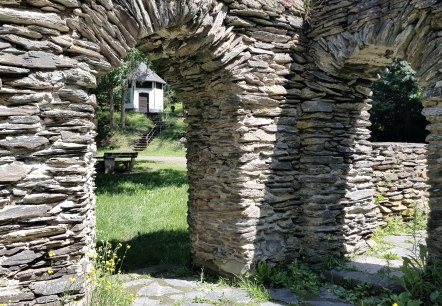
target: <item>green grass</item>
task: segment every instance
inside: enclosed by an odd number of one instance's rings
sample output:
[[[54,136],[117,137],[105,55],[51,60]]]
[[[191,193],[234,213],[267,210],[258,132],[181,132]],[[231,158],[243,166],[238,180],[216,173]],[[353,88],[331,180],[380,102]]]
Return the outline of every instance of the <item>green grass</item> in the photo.
[[[97,154],[99,157],[105,152],[116,152],[133,151],[132,146],[139,138],[141,134],[149,130],[154,125],[144,114],[131,112],[127,113],[126,128],[124,131],[118,128],[110,131],[107,122],[108,113],[102,113],[98,114],[99,120],[99,127],[98,129],[99,135],[97,142],[99,146]],[[182,116],[183,110],[182,104],[177,104],[175,112],[166,112],[162,113],[163,120],[169,123],[169,127],[161,132],[149,145],[147,149],[139,152],[139,156],[160,156],[183,157],[186,155],[186,149],[179,141],[186,133],[186,125]],[[119,112],[116,115],[116,124],[119,125]]]
[[[132,174],[108,174],[98,173],[96,180],[97,192],[97,240],[102,242],[107,240],[113,243],[122,242],[132,246],[126,257],[124,269],[129,270],[159,264],[168,264],[187,265],[190,260],[190,242],[187,227],[186,217],[187,213],[187,174],[184,166],[174,165],[168,165],[163,163],[147,162],[138,161]]]
[[[98,124],[97,135],[96,139],[99,149],[108,151],[113,150],[127,151],[131,146],[139,137],[143,133],[153,126],[153,122],[144,115],[140,113],[130,112],[126,113],[126,130],[121,130],[120,126],[120,112],[115,112],[115,125],[114,129],[110,129],[109,122],[109,112],[98,112],[97,114]]]
[[[186,153],[185,147],[181,143],[180,145],[179,139],[185,136],[186,125],[181,117],[177,119],[172,121],[170,126],[159,134],[160,135],[151,142],[146,150],[140,152],[140,156],[173,156],[184,157]]]

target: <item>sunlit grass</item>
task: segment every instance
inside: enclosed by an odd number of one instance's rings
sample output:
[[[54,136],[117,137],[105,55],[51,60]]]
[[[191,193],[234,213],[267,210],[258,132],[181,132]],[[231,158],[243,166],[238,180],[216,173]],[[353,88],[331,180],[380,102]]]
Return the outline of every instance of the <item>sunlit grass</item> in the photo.
[[[126,260],[125,269],[131,269],[145,267],[149,265],[164,263],[186,265],[190,259],[190,250],[186,219],[187,211],[187,176],[185,166],[171,165],[160,163],[138,161],[133,173],[127,174],[106,174],[99,173],[96,180],[97,190],[97,241],[105,241],[126,242],[133,246]]]
[[[174,113],[166,112],[163,115],[164,119],[163,120],[169,123],[169,127],[163,130],[149,145],[147,149],[139,152],[139,156],[161,156],[184,157],[186,154],[186,150],[183,144],[181,144],[179,140],[183,137],[185,137],[186,130],[186,126],[182,117],[181,118],[177,112]],[[133,151],[132,144],[137,141],[142,133],[148,131],[152,124],[146,124],[146,126],[143,130],[142,125],[143,120],[138,120],[144,116],[144,120],[147,120],[144,114],[136,113],[132,113],[127,117],[132,119],[128,123],[129,128],[125,131],[115,130],[112,137],[109,139],[110,143],[107,147],[99,148],[97,154],[98,156],[102,156],[106,152],[129,152]]]

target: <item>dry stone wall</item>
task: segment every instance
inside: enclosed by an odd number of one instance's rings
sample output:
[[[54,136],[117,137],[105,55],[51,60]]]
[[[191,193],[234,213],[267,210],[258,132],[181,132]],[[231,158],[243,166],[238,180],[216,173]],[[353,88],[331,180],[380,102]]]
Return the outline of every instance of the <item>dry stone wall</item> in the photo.
[[[373,184],[376,186],[374,199],[379,208],[381,214],[380,219],[385,222],[389,217],[400,216],[406,221],[410,220],[414,216],[416,209],[423,213],[428,213],[428,188],[429,190],[427,171],[427,145],[423,144],[405,143],[372,143],[373,149],[372,153],[373,163]]]
[[[391,51],[406,55],[415,66],[427,90],[425,115],[432,122],[429,150],[430,203],[429,246],[433,256],[442,255],[439,192],[440,153],[438,141],[442,111],[440,73],[441,5],[433,0],[420,3],[396,1],[370,1],[368,5],[357,1],[313,1],[313,9],[299,0],[201,0],[197,1],[93,0],[0,0],[0,302],[15,305],[50,305],[55,303],[67,288],[81,301],[85,291],[84,276],[89,266],[85,255],[93,246],[95,236],[94,155],[94,116],[97,102],[91,92],[100,74],[119,64],[129,49],[136,46],[151,58],[160,73],[176,90],[187,110],[189,200],[188,218],[194,263],[221,273],[245,274],[260,260],[278,263],[302,256],[313,261],[330,254],[339,255],[362,251],[377,224],[376,206],[372,202],[374,190],[369,133],[369,86],[375,70],[391,61]],[[73,285],[68,281],[71,277],[77,278]],[[391,28],[398,21],[402,28]]]

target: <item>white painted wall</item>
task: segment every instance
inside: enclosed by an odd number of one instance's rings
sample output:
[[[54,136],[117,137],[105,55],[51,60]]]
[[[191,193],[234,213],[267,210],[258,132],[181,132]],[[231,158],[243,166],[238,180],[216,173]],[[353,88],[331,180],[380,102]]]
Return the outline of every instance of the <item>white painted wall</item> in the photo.
[[[164,109],[164,90],[155,88],[151,89],[141,88],[135,87],[136,83],[132,82],[131,88],[129,90],[129,103],[126,103],[125,106],[126,109],[132,109],[135,111],[139,111],[139,93],[149,93],[149,112],[155,113],[156,112],[162,112]],[[155,82],[154,85],[155,87]]]

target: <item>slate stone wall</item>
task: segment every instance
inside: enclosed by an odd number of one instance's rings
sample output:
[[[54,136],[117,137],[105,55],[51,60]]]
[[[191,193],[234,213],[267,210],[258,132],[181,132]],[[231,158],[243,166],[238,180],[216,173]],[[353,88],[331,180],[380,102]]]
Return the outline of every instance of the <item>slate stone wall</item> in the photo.
[[[85,254],[93,247],[95,235],[94,156],[96,149],[94,142],[96,100],[91,93],[98,75],[119,64],[129,49],[136,46],[151,58],[161,75],[175,88],[188,113],[188,126],[189,226],[194,264],[222,273],[244,274],[262,259],[276,264],[302,256],[314,262],[328,255],[340,255],[363,251],[377,224],[376,205],[372,204],[373,189],[369,130],[370,84],[375,72],[392,61],[392,54],[410,59],[427,90],[424,113],[431,122],[428,153],[430,196],[429,248],[434,256],[442,255],[442,202],[437,200],[441,190],[441,152],[439,142],[442,103],[441,58],[441,4],[433,1],[415,2],[389,1],[313,1],[314,9],[300,0],[204,0],[198,1],[48,0],[42,1],[0,0],[0,302],[15,305],[48,305],[56,303],[67,287],[80,301],[84,295],[84,277],[88,264]],[[71,277],[77,278],[73,285],[68,281]]]
[[[406,221],[410,220],[413,216],[416,209],[423,213],[428,213],[428,202],[429,190],[427,171],[427,145],[423,144],[407,143],[372,143],[373,149],[372,153],[373,163],[373,183],[375,186],[375,202],[379,207],[382,221],[386,221],[389,217],[400,216]]]

